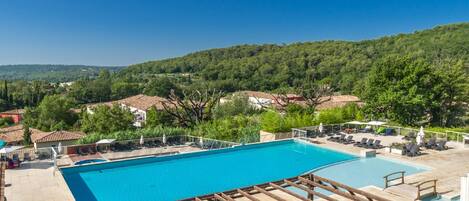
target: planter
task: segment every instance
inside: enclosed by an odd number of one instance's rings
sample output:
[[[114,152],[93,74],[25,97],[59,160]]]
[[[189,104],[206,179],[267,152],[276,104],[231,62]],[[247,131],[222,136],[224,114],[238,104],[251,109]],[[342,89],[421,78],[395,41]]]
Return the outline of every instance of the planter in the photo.
[[[385,149],[387,153],[388,152],[394,154],[402,155],[404,151],[403,149],[395,148],[386,147]]]

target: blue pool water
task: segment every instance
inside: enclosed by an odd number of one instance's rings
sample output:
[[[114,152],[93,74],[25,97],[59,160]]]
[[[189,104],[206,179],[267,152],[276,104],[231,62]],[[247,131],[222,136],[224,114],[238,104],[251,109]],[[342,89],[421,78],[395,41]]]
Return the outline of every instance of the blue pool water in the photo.
[[[149,200],[170,201],[242,187],[281,179],[296,176],[318,168],[333,164],[339,164],[317,171],[318,174],[358,187],[382,183],[382,176],[396,170],[404,170],[413,173],[425,170],[423,169],[379,159],[360,159],[355,156],[322,148],[303,142],[289,140],[277,142],[249,145],[226,149],[161,157],[155,157],[89,165],[61,169],[64,177],[76,200],[97,201]],[[366,178],[359,182],[354,181]],[[368,177],[377,177],[372,179]]]
[[[63,168],[62,173],[76,200],[80,201],[84,200],[88,201],[97,200],[101,201],[138,200],[174,200],[237,188],[295,176],[325,165],[356,158],[355,156],[329,150],[292,140],[272,143],[250,145],[222,150],[177,155],[164,157],[139,159],[69,168]]]
[[[410,165],[402,163],[395,162],[377,157],[373,158],[360,158],[360,159],[336,165],[319,170],[314,173],[320,176],[327,178],[340,182],[342,182],[350,186],[358,188],[367,186],[372,185],[379,187],[384,188],[384,180],[383,176],[394,172],[401,171],[406,171],[405,176],[425,171],[428,170],[424,167]]]

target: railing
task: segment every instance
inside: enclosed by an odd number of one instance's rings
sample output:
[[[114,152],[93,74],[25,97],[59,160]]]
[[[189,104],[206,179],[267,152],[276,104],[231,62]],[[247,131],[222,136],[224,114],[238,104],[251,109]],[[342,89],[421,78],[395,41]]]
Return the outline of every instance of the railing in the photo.
[[[57,152],[56,152],[54,147],[50,147],[52,154],[53,165],[54,169],[53,170],[53,174],[55,177],[55,173],[57,169],[58,171],[57,162],[57,156],[58,156]]]
[[[400,183],[394,184],[391,185],[397,185],[406,183],[404,181],[404,177],[405,171],[397,171],[399,172],[395,172],[387,175],[383,177],[385,181],[385,188],[387,188],[391,186],[390,183],[397,180],[401,180]],[[392,176],[399,175],[400,173],[400,176],[393,178],[389,178]]]
[[[432,192],[429,194],[436,195],[437,193],[436,186],[437,180],[435,179],[431,180],[430,180],[422,182],[417,185],[417,196],[416,200],[420,200],[422,195],[422,191],[423,191],[427,190],[432,189]],[[422,186],[427,184],[431,184],[429,185],[431,186],[423,187]],[[424,195],[429,195],[427,194],[426,194]]]
[[[312,126],[300,128],[293,128],[291,133],[293,138],[298,137],[305,137],[309,138],[319,136],[323,134],[335,133],[349,129],[349,132],[357,132],[359,127],[360,128],[364,127],[364,125],[359,125],[343,123],[344,124],[333,124],[323,125],[323,132],[319,134],[319,126]],[[428,138],[436,137],[437,138],[443,138],[449,141],[463,142],[463,135],[469,135],[469,133],[459,132],[446,130],[443,132],[425,130],[425,137]],[[381,128],[390,128],[394,129],[394,133],[400,136],[406,136],[412,133],[417,134],[419,131],[419,129],[402,127],[390,125],[382,125],[380,126],[373,126],[374,130]]]

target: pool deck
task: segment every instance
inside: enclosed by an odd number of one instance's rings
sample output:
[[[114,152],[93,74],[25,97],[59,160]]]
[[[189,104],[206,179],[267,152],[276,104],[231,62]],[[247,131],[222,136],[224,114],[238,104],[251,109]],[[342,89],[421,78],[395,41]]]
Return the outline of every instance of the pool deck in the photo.
[[[451,197],[459,195],[460,185],[460,178],[468,173],[469,173],[469,149],[461,147],[461,144],[455,143],[448,143],[449,150],[441,151],[423,149],[422,155],[414,157],[409,157],[390,153],[382,149],[377,150],[377,157],[405,162],[430,168],[430,170],[413,175],[405,176],[405,183],[414,185],[421,182],[433,179],[437,179],[437,190],[443,197]],[[315,144],[323,147],[358,155],[363,148],[356,147],[352,145],[345,145],[338,143],[328,141],[324,138],[317,138]],[[382,140],[382,145],[389,145],[394,142],[401,140],[400,137],[394,136],[376,136],[369,134],[353,134],[356,140],[364,137],[378,139]],[[388,191],[378,190],[366,186],[364,190],[373,191],[376,195],[392,199],[393,200],[409,200],[409,198],[403,195],[390,194]]]
[[[37,160],[23,163],[20,168],[12,169],[7,169],[5,175],[6,175],[5,182],[6,186],[5,191],[5,195],[9,201],[71,201],[75,200],[65,181],[61,175],[60,171],[56,170],[55,169],[51,160]],[[117,152],[110,152],[99,155],[95,155],[81,156],[81,159],[99,158],[104,158],[110,160],[118,160],[126,158],[131,158],[158,155],[163,155],[166,153],[181,153],[198,151],[202,150],[200,148],[188,146],[174,146],[172,147],[146,148],[131,151]],[[57,160],[58,166],[69,166],[74,163],[73,157],[63,156]]]
[[[459,194],[460,182],[460,178],[469,172],[469,149],[462,148],[459,144],[448,143],[450,149],[445,151],[423,150],[423,155],[415,157],[409,157],[387,153],[384,148],[377,151],[378,157],[397,160],[423,166],[429,167],[431,170],[405,177],[406,183],[413,184],[431,179],[438,179],[437,188],[438,192],[447,197],[451,197]],[[6,195],[9,201],[22,201],[26,200],[37,201],[65,201],[74,200],[72,195],[59,171],[54,170],[53,165],[50,161],[35,161],[24,163],[20,169],[6,170]],[[161,154],[165,152],[191,152],[201,150],[197,148],[186,146],[181,147],[141,149],[125,152],[113,152],[102,154],[100,157],[112,160],[116,160],[124,158]],[[355,147],[352,145],[345,145],[328,141],[324,138],[313,139],[314,143],[319,146],[349,153],[358,155],[363,148]],[[411,198],[380,189],[376,187],[370,186],[361,189],[391,200],[400,201],[411,200]],[[369,134],[353,134],[355,141],[364,137],[377,139],[381,139],[383,145],[388,145],[394,142],[398,142],[402,141],[400,137],[386,136],[376,136]],[[62,157],[59,164],[66,166],[72,164],[74,160],[69,157]],[[272,191],[287,200],[299,200],[282,192]],[[258,197],[262,200],[273,200],[265,197]]]

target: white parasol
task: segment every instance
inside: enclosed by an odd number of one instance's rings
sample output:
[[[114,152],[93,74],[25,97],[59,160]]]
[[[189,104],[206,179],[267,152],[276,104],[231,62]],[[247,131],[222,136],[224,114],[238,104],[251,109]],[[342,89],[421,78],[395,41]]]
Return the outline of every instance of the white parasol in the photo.
[[[425,133],[424,132],[423,126],[422,125],[417,135],[416,140],[417,144],[420,145],[424,142]]]
[[[199,144],[202,148],[203,146],[203,138],[200,137],[199,140]]]
[[[2,147],[4,148],[0,149],[0,153],[3,154],[9,153],[22,148],[25,146],[10,146],[8,147]]]
[[[58,146],[58,150],[57,148],[59,155],[61,153],[63,148],[61,142],[59,142]]]
[[[144,139],[143,135],[141,135],[139,143],[141,144],[139,145],[143,145],[144,143]]]

